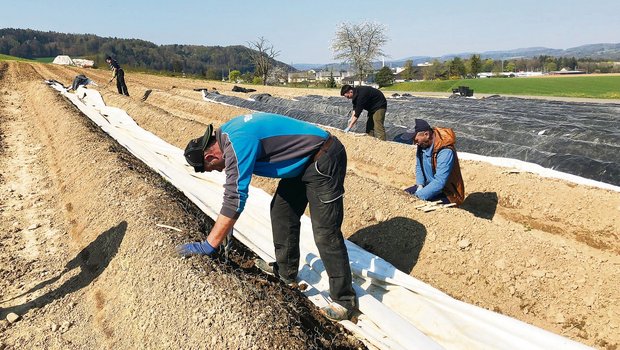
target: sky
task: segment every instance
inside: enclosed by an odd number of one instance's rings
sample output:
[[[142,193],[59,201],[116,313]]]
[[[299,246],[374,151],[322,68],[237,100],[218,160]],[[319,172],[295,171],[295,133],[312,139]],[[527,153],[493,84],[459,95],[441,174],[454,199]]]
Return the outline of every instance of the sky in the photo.
[[[484,0],[455,1],[381,0],[313,1],[279,0],[245,1],[239,0],[181,0],[89,1],[3,0],[0,4],[0,28],[16,28],[79,34],[88,33],[105,37],[134,38],[150,41],[156,44],[187,44],[212,46],[245,45],[262,37],[269,41],[279,53],[277,59],[288,64],[335,62],[330,46],[339,23],[377,22],[386,26],[389,41],[383,48],[389,61],[415,56],[439,56],[452,53],[493,51],[532,47],[563,49],[594,43],[620,43],[620,0],[596,0],[586,1],[564,0],[524,0],[511,2]]]

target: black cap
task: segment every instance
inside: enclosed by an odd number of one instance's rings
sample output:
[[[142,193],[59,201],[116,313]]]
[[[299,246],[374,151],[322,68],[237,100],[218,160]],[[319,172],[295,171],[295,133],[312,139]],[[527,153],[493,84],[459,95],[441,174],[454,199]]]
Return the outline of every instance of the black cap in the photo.
[[[190,140],[190,141],[186,147],[184,153],[185,158],[188,164],[194,167],[195,172],[204,172],[204,151],[213,137],[213,128],[212,124],[209,124],[203,136],[195,139]]]
[[[415,119],[415,123],[414,127],[408,130],[400,136],[400,139],[404,141],[408,141],[413,139],[417,133],[425,131],[429,131],[432,130],[432,129],[429,123],[422,119]]]
[[[341,87],[340,95],[343,96],[344,96],[344,94],[350,90],[353,90],[353,87],[350,85],[346,84]]]

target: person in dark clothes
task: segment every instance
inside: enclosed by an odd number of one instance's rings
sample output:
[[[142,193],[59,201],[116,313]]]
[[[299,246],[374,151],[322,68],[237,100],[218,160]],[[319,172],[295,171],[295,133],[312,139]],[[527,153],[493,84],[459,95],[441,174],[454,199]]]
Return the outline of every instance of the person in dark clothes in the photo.
[[[205,255],[212,256],[231,230],[244,209],[249,193],[250,182],[253,174],[280,179],[270,206],[271,222],[276,263],[270,264],[260,258],[255,261],[257,267],[265,272],[276,276],[289,286],[295,286],[300,262],[300,250],[301,218],[309,204],[312,228],[315,242],[329,280],[331,302],[320,310],[329,320],[338,321],[350,318],[357,305],[346,244],[341,230],[344,214],[343,199],[347,160],[346,150],[338,139],[327,132],[312,124],[281,115],[268,113],[254,113],[233,118],[215,131],[210,124],[203,136],[189,141],[184,154],[187,162],[198,172],[224,171],[226,175],[222,209],[205,241],[182,244],[176,248],[180,256]]]
[[[110,66],[113,72],[113,75],[109,82],[112,82],[116,77],[117,83],[118,94],[123,94],[129,96],[128,90],[125,81],[124,76],[124,72],[116,60],[112,59],[110,56],[106,56],[106,61]]]
[[[345,84],[341,89],[341,95],[352,100],[353,106],[353,111],[347,127],[344,131],[348,132],[356,123],[363,110],[367,110],[368,114],[368,119],[366,125],[366,133],[381,140],[386,140],[386,136],[384,124],[387,107],[387,100],[381,91],[369,86],[362,86],[354,87]]]

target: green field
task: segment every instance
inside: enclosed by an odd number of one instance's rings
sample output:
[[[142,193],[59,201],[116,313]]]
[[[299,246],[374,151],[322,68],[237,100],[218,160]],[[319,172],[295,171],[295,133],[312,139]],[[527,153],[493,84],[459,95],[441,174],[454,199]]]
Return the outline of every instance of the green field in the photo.
[[[23,58],[12,56],[1,54],[0,55],[0,61],[12,60],[21,61],[31,61],[31,60]]]
[[[419,92],[450,92],[459,86],[467,86],[476,93],[491,94],[546,96],[577,97],[587,98],[620,99],[620,76],[616,75],[604,76],[593,76],[552,77],[536,78],[493,78],[438,81],[427,81],[398,83],[387,88],[389,90]]]
[[[46,57],[42,58],[35,58],[34,60],[38,62],[47,63],[52,63],[55,58],[56,57]]]

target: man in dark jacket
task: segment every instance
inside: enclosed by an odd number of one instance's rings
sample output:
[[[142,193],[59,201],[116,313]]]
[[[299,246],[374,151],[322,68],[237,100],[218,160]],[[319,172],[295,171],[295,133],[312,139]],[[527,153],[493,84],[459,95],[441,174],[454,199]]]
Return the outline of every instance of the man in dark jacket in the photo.
[[[386,99],[382,92],[370,86],[363,86],[353,87],[350,85],[344,85],[341,89],[341,95],[352,100],[354,109],[345,132],[348,132],[356,123],[363,110],[367,110],[368,114],[368,119],[366,125],[366,133],[381,140],[385,140],[386,136],[384,124],[387,105]]]
[[[129,96],[127,88],[124,77],[124,72],[116,60],[112,59],[110,56],[106,56],[106,61],[110,66],[113,71],[113,75],[109,82],[112,82],[116,77],[117,83],[118,94],[123,94]]]

